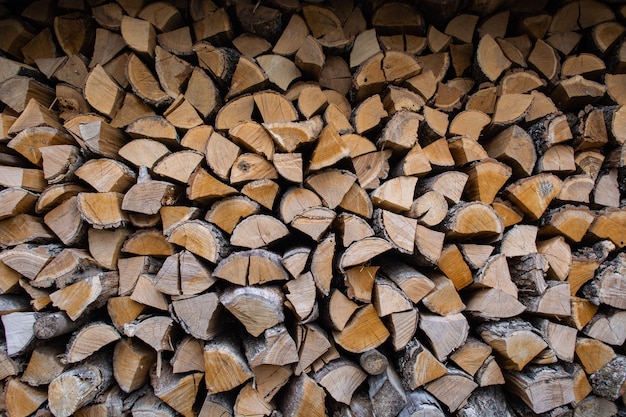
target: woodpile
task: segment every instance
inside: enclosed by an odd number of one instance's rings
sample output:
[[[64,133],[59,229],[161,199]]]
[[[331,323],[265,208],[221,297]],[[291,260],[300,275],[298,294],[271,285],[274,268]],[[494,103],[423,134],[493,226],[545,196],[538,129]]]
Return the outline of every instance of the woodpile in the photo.
[[[22,2],[0,1],[0,258],[0,412],[10,416],[355,416],[626,416],[626,5],[623,1],[427,0],[414,1],[188,0],[35,0]]]

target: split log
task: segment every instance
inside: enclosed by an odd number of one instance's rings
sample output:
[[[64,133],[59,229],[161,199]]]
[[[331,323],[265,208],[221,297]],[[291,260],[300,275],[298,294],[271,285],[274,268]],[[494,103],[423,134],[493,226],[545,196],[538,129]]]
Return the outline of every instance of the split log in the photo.
[[[588,375],[590,375],[604,367],[607,364],[617,356],[611,347],[598,340],[586,338],[578,338],[576,341],[575,350],[576,354],[580,361],[583,368]]]
[[[256,339],[246,338],[244,344],[246,357],[250,366],[254,369],[265,365],[276,366],[283,366],[298,362],[298,355],[295,342],[287,332],[286,328],[283,324],[279,324],[264,331],[262,336]]]
[[[28,5],[4,4],[1,8],[0,68],[0,198],[0,307],[7,346],[0,346],[0,409],[11,415],[333,415],[566,415],[612,415],[623,391],[622,347],[625,335],[623,297],[625,93],[626,44],[623,39],[626,8],[611,1],[576,1],[554,6],[497,0],[406,3],[273,0],[265,4],[225,4],[194,0],[188,4],[123,0],[113,3],[39,0]],[[57,381],[101,358],[111,370],[104,385],[80,377],[77,383],[95,395],[62,388]],[[82,398],[62,411],[57,409],[75,394]]]
[[[63,352],[63,346],[53,344],[40,346],[34,349],[31,355],[28,365],[22,374],[21,381],[33,386],[39,386],[49,384],[55,378],[61,374],[68,366],[60,361],[60,356]]]
[[[104,323],[93,322],[83,327],[77,332],[73,336],[67,347],[63,360],[68,363],[74,363],[79,362],[87,358],[105,346],[120,339],[119,333],[111,326]]]
[[[217,294],[213,293],[205,293],[200,295],[171,301],[175,314],[184,330],[191,335],[201,340],[208,340],[219,333],[223,329],[219,321],[221,317],[222,311],[219,307]],[[196,307],[198,302],[201,307]]]
[[[478,388],[474,391],[472,393],[468,399],[467,404],[458,410],[458,415],[462,417],[468,417],[477,413],[483,414],[486,416],[503,416],[510,417],[514,415],[509,404],[507,403],[504,390],[497,386],[493,387]]]
[[[492,208],[484,203],[473,202],[471,203],[460,203],[450,209],[444,224],[447,238],[454,240],[473,239],[483,239],[487,240],[500,238],[504,228],[500,218]]]
[[[429,277],[434,286],[427,295],[423,297],[421,301],[427,309],[434,313],[445,316],[459,313],[465,309],[465,307],[452,281],[446,277],[440,274],[434,274]]]
[[[5,386],[5,400],[4,400],[7,413],[18,416],[26,416],[36,412],[39,408],[48,398],[48,396],[44,388],[36,387],[32,387],[14,378],[8,380]]]
[[[502,359],[501,363],[504,369],[522,370],[534,357],[547,347],[547,343],[537,334],[535,329],[528,323],[517,318],[494,323],[485,323],[479,326],[481,338],[493,348],[495,354]]]
[[[88,311],[98,308],[104,305],[110,296],[117,292],[117,285],[119,280],[117,272],[105,272],[91,275],[80,280],[75,283],[54,292],[50,294],[50,299],[55,306],[65,311],[72,320],[76,320]]]
[[[402,378],[403,385],[410,390],[414,390],[446,374],[447,370],[443,364],[437,360],[431,352],[422,345],[417,339],[413,339],[407,346],[402,356],[399,360],[399,366]]]
[[[447,369],[447,374],[426,385],[425,389],[445,405],[452,412],[457,410],[465,405],[472,392],[477,388],[477,384],[464,372],[454,369]],[[449,389],[453,387],[455,389]]]
[[[596,313],[582,332],[588,336],[611,345],[621,345],[623,339],[626,340],[626,331],[623,324],[623,319],[624,315],[622,310],[611,309],[609,310]]]
[[[280,257],[275,253],[261,249],[254,249],[254,250],[238,252],[232,254],[220,262],[213,271],[213,276],[238,285],[250,285],[261,284],[273,281],[287,281],[288,277],[287,272],[281,263]]]
[[[105,391],[114,382],[112,369],[110,359],[107,360],[102,357],[96,357],[91,360],[77,366],[64,372],[53,380],[48,387],[48,400],[50,409],[55,416],[71,416],[76,410],[89,403],[98,395]]]
[[[471,314],[484,319],[510,318],[519,315],[527,309],[527,306],[508,293],[498,288],[492,288],[477,291],[471,294],[466,302],[465,310]]]
[[[406,396],[399,377],[392,367],[387,367],[386,371],[376,376],[370,376],[368,381],[369,389],[369,396],[372,401],[372,408],[375,415],[388,416],[396,415],[403,409],[406,404]]]
[[[163,367],[153,375],[151,375],[151,385],[153,386],[155,395],[183,416],[191,416],[195,414],[192,409],[199,387],[201,381],[203,376],[201,372],[185,374],[174,374],[171,367],[167,364],[163,364]]]
[[[125,325],[123,330],[125,335],[129,337],[136,337],[156,351],[159,356],[162,351],[172,351],[173,349],[171,338],[174,323],[172,318],[164,316],[152,316],[145,318],[139,317],[137,321]]]
[[[284,411],[285,416],[294,417],[307,415],[314,416],[322,416],[326,415],[325,410],[323,406],[326,394],[323,388],[319,386],[316,382],[305,374],[301,374],[299,377],[295,378],[287,385],[285,399],[281,406]]]
[[[545,211],[551,202],[560,192],[562,185],[562,181],[553,174],[545,174],[543,173],[520,180],[506,188],[508,194],[515,204],[523,211],[534,219],[538,219]]]
[[[417,303],[421,300],[433,290],[435,285],[429,278],[417,270],[405,264],[388,263],[383,266],[380,272],[389,279],[394,282],[413,303]]]
[[[333,334],[335,342],[348,351],[355,353],[361,353],[380,346],[389,336],[389,332],[381,321],[372,305],[365,305],[357,310],[348,323],[341,332],[335,331]]]
[[[419,325],[421,330],[425,332],[429,341],[430,346],[438,360],[444,362],[450,353],[465,343],[468,335],[469,325],[464,316],[459,313],[446,316],[437,316],[433,314],[422,314]]]
[[[113,373],[116,381],[122,391],[127,392],[131,392],[139,388],[148,381],[149,373],[151,366],[156,362],[156,356],[155,352],[139,342],[135,342],[131,339],[121,339],[116,343],[113,358]]]
[[[21,353],[31,347],[31,343],[35,337],[33,330],[33,326],[36,320],[36,313],[23,311],[18,311],[2,315],[2,321],[5,332],[6,344],[6,353],[11,356]]]
[[[458,290],[468,286],[473,283],[472,273],[468,265],[463,258],[463,256],[459,248],[456,244],[447,244],[443,249],[437,263],[438,268],[454,283],[454,287]]]
[[[140,398],[133,403],[132,410],[133,413],[139,416],[143,416],[156,415],[162,417],[172,417],[177,413],[170,407],[158,398],[147,389]]]
[[[602,368],[594,373],[590,376],[590,381],[592,385],[594,393],[612,400],[619,398],[624,393],[624,383],[626,375],[624,372],[624,356],[618,355]]]
[[[514,392],[536,413],[542,413],[553,409],[562,405],[567,404],[574,400],[573,379],[559,366],[546,366],[542,367],[532,366],[523,371],[514,371],[505,374],[510,389]]]
[[[346,360],[339,359],[328,364],[314,375],[314,380],[323,387],[325,388],[329,395],[339,402],[346,404],[350,404],[354,392],[358,387],[366,378],[366,373],[356,365]]]
[[[284,321],[284,314],[281,306],[283,302],[283,295],[278,287],[248,287],[228,288],[220,297],[221,304],[239,320],[250,334],[256,337],[269,328]]]
[[[190,371],[204,371],[204,363],[203,354],[204,342],[193,337],[190,336],[183,339],[177,346],[173,357],[172,358],[171,363],[174,373],[182,373]]]

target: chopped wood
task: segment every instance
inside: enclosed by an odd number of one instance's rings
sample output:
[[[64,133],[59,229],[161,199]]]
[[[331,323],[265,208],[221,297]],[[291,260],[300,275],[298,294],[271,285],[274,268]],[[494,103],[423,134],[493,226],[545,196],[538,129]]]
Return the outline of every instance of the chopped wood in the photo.
[[[87,311],[95,309],[104,305],[110,296],[117,292],[118,276],[117,272],[103,272],[94,274],[56,291],[50,294],[50,299],[55,306],[66,312],[69,317],[74,321]]]
[[[426,385],[425,389],[434,396],[441,402],[451,411],[455,411],[462,407],[467,401],[471,394],[478,385],[464,372],[454,369],[447,369],[447,373],[434,381]],[[454,389],[449,388],[454,387]]]
[[[154,52],[156,44],[156,32],[154,26],[149,21],[128,16],[123,16],[120,27],[122,36],[127,45],[136,52],[140,54],[148,55],[152,58],[154,58]]]
[[[93,354],[100,349],[107,345],[120,339],[119,333],[111,326],[104,323],[93,322],[83,327],[77,332],[73,336],[71,340],[68,344],[67,349],[62,359],[68,363],[74,363],[82,361]]]
[[[590,376],[590,381],[593,388],[593,392],[597,395],[600,395],[609,399],[614,400],[620,397],[623,393],[623,386],[626,375],[624,371],[624,356],[618,355],[605,366],[591,375]]]
[[[393,313],[388,316],[387,321],[390,331],[390,337],[395,351],[400,351],[416,333],[419,318],[417,309],[413,308],[405,311]]]
[[[247,365],[243,354],[235,344],[228,338],[220,337],[222,338],[216,338],[206,343],[204,349],[205,375],[205,381],[207,388],[210,393],[218,393],[227,391],[254,377]],[[225,368],[230,372],[224,373]]]
[[[504,228],[500,218],[492,207],[486,204],[478,202],[473,202],[469,203],[461,203],[451,207],[448,213],[447,218],[444,222],[444,226],[446,233],[446,237],[452,240],[456,240],[481,239],[486,240],[499,238],[503,232]]]
[[[523,371],[513,371],[504,375],[512,391],[516,393],[535,413],[542,413],[557,407],[568,403],[574,400],[573,381],[571,377],[565,372],[561,366],[547,366],[539,367],[535,365]]]
[[[436,359],[430,351],[426,348],[416,339],[412,339],[406,347],[403,355],[399,360],[399,364],[403,385],[409,389],[414,390],[446,374],[447,371],[444,365]]]
[[[163,364],[161,369],[151,376],[151,384],[154,388],[155,395],[183,416],[194,416],[193,408],[194,402],[192,401],[197,395],[200,383],[203,377],[202,373],[198,372],[186,374],[174,374],[171,367],[167,364]]]
[[[30,347],[31,343],[35,338],[33,327],[37,317],[36,313],[24,311],[23,307],[14,312],[9,311],[1,317],[5,333],[6,343],[6,353],[11,356],[21,353]]]
[[[45,389],[40,387],[32,387],[23,382],[21,382],[17,379],[12,378],[7,381],[5,388],[5,403],[6,411],[12,415],[21,416],[26,416],[31,414],[38,410],[41,405],[49,398]]]
[[[345,349],[354,353],[361,353],[379,346],[388,338],[389,332],[381,321],[372,305],[366,305],[357,310],[343,330],[332,332],[336,342]]]
[[[607,88],[602,84],[588,80],[579,75],[575,75],[560,82],[551,95],[554,102],[566,110],[574,110],[596,102],[606,93]],[[585,93],[581,94],[581,89],[585,89]]]
[[[498,79],[500,75],[510,67],[512,63],[506,56],[494,38],[491,35],[487,34],[480,38],[476,52],[476,58],[479,68],[486,78],[494,83]]]
[[[347,295],[354,300],[366,302],[371,302],[371,298],[375,274],[379,267],[356,266],[347,269],[344,273],[344,280],[347,287]]]
[[[0,198],[0,311],[6,342],[0,346],[0,409],[9,415],[285,415],[408,416],[614,415],[623,400],[624,287],[625,93],[626,43],[623,38],[626,7],[613,1],[529,2],[426,0],[419,3],[273,0],[261,4],[190,2],[39,0],[20,7],[8,2],[0,8]],[[85,369],[101,360],[106,376],[100,385]]]
[[[124,97],[122,89],[117,84],[106,72],[102,66],[98,64],[89,74],[85,83],[85,96],[90,105],[108,117],[114,117],[121,106]]]
[[[480,326],[480,337],[493,348],[495,354],[502,359],[501,365],[504,369],[521,370],[538,354],[548,345],[537,333],[535,329],[528,323],[518,318],[514,318],[497,322],[485,323]]]
[[[424,332],[435,357],[441,362],[445,361],[450,353],[465,343],[468,336],[469,326],[466,318],[461,313],[451,314],[447,316],[440,316],[429,313],[422,313],[419,325],[420,329]]]
[[[403,391],[403,388],[399,377],[392,367],[387,367],[386,371],[379,375],[368,377],[369,391],[369,396],[372,400],[372,408],[375,415],[388,416],[398,414],[406,403],[406,395]]]
[[[67,365],[61,362],[60,357],[63,352],[63,347],[57,344],[38,346],[33,350],[28,364],[21,377],[21,381],[33,386],[39,386],[49,384],[52,380],[58,376],[66,369]],[[17,368],[14,373],[17,374]]]
[[[103,392],[114,383],[113,372],[110,359],[108,361],[101,356],[77,366],[64,372],[53,380],[50,384],[48,390],[48,400],[50,409],[55,416],[70,416],[77,410],[83,406],[90,403],[94,398]]]
[[[365,352],[359,356],[359,363],[363,369],[370,375],[378,375],[385,371],[388,366],[388,360],[386,356],[379,351],[375,349]]]
[[[118,297],[111,297],[107,303],[107,311],[111,319],[113,325],[120,331],[124,328],[124,325],[128,324],[137,319],[147,306],[133,300],[130,296],[120,296]]]
[[[337,401],[346,404],[350,404],[354,392],[358,387],[366,378],[366,373],[356,365],[346,360],[339,359],[328,364],[314,375],[314,380],[319,384]]]
[[[296,417],[308,415],[313,416],[326,416],[324,404],[326,394],[323,388],[317,384],[314,380],[303,373],[299,377],[293,378],[287,386],[285,399],[281,405],[281,407],[284,411],[285,416]]]
[[[562,181],[554,175],[542,173],[520,180],[509,186],[506,190],[513,202],[523,211],[532,218],[537,219],[543,214],[550,203],[558,194],[562,186]]]
[[[470,295],[466,303],[465,311],[478,317],[485,319],[493,319],[508,318],[516,316],[525,311],[527,307],[510,294],[498,288],[490,288],[477,291]]]
[[[245,287],[231,288],[223,293],[220,297],[221,304],[239,320],[250,334],[256,337],[269,328],[284,321],[284,314],[281,308],[283,300],[282,292],[276,287],[269,286],[267,287]],[[250,313],[255,312],[253,317]]]
[[[317,288],[322,294],[327,295],[330,293],[330,288],[333,275],[333,271],[334,253],[336,245],[335,235],[333,233],[329,233],[326,237],[317,247],[311,255],[310,266],[310,270]]]

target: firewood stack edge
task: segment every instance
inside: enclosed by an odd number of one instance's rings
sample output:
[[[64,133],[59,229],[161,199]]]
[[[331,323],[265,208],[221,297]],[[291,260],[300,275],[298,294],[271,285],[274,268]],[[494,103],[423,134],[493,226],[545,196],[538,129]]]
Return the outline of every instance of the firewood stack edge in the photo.
[[[355,416],[626,416],[626,406],[626,5],[623,1],[427,0],[414,1],[188,0],[42,0],[15,2],[0,0],[0,317],[0,412],[10,416]]]

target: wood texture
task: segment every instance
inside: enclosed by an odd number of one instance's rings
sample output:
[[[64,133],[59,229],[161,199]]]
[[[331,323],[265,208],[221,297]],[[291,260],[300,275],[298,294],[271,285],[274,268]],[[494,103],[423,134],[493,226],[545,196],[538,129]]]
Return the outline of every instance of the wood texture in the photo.
[[[563,416],[616,415],[624,407],[626,318],[625,244],[626,228],[626,76],[625,7],[621,1],[424,0],[417,2],[370,0],[164,1],[41,0],[0,3],[0,313],[4,338],[0,343],[0,415],[268,416]]]

